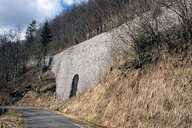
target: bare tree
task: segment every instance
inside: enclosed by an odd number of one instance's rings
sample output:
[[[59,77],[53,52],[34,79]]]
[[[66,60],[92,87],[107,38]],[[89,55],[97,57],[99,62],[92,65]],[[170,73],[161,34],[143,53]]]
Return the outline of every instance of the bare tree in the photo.
[[[11,30],[9,33],[0,37],[0,71],[0,81],[2,81],[6,82],[11,80],[15,80],[18,75],[24,72],[24,68],[26,63],[25,57],[24,46],[23,42],[20,41],[20,36],[19,32],[15,31],[16,30]]]
[[[181,30],[180,35],[186,40],[191,39],[192,37],[192,1],[190,0],[167,0],[167,2],[165,2],[157,1],[157,3],[169,9],[179,16],[179,20],[181,25]]]

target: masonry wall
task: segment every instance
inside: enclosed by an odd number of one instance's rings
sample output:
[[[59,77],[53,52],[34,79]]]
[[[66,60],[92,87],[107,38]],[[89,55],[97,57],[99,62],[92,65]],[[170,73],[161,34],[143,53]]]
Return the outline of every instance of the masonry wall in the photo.
[[[71,89],[72,80],[74,75],[77,74],[79,75],[78,93],[79,93],[88,88],[95,85],[101,80],[102,80],[111,67],[112,62],[113,60],[111,52],[111,39],[109,34],[104,33],[91,39],[80,44],[70,48],[55,56],[54,59],[52,69],[56,76],[57,90],[56,88],[57,96],[65,100],[69,97]]]

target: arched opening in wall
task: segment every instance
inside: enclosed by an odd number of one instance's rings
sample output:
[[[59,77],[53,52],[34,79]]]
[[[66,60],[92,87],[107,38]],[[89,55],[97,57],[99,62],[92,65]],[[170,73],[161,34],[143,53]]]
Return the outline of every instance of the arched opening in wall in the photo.
[[[72,80],[71,89],[69,98],[71,98],[75,96],[76,96],[77,92],[79,79],[79,75],[77,74],[75,75],[74,76]]]

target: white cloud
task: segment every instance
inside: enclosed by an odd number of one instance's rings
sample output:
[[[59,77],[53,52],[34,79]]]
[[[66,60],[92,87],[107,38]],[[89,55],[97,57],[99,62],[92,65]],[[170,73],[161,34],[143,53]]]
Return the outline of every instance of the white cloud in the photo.
[[[49,19],[52,18],[58,14],[65,9],[65,6],[69,7],[74,4],[79,4],[83,2],[87,2],[89,0],[0,0],[0,33],[3,33],[1,32],[6,31],[11,28],[17,28],[17,26],[21,26],[20,27],[23,31],[27,24],[31,23],[32,20],[37,20],[37,22],[41,23],[45,21],[45,19]],[[62,3],[64,5],[61,5],[61,1]]]
[[[52,17],[59,13],[62,9],[61,8],[61,4],[60,6],[59,0],[36,0],[36,2],[37,10],[42,13],[43,13],[44,16],[48,17]]]
[[[7,26],[7,27],[14,26],[14,27],[18,25],[21,26],[25,25],[29,23],[34,19],[40,22],[44,21],[44,19],[48,18],[52,18],[59,13],[62,9],[61,5],[59,4],[59,0],[0,0],[0,28]]]
[[[70,6],[74,4],[79,4],[83,2],[87,2],[89,0],[62,0],[63,4],[69,6]]]
[[[6,33],[11,29],[16,29],[20,28],[22,33],[21,34],[22,36],[20,37],[24,38],[25,29],[28,24],[31,23],[32,20],[37,20],[38,23],[41,23],[45,21],[45,19],[49,19],[54,17],[55,15],[59,14],[62,10],[59,0],[0,0],[0,34]]]
[[[69,6],[74,4],[74,0],[63,0],[63,4],[65,4]]]

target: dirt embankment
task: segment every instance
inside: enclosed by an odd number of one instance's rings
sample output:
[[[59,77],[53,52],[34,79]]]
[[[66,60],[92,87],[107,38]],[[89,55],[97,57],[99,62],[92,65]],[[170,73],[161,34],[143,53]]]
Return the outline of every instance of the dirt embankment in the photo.
[[[37,107],[50,108],[54,107],[56,101],[57,101],[55,92],[56,88],[56,83],[54,74],[50,71],[48,71],[44,73],[38,72],[40,71],[30,70],[32,71],[28,72],[28,76],[21,82],[23,86],[26,85],[30,85],[31,88],[30,88],[18,102],[16,102],[16,105],[21,106],[30,106]]]
[[[66,104],[62,107],[59,110],[65,114],[85,120],[104,125],[109,127],[120,128],[134,128],[138,127],[147,128],[169,128],[178,127],[176,128],[191,127],[192,125],[192,61],[192,57],[187,55],[188,56],[183,57],[183,55],[171,55],[167,54],[162,57],[156,64],[151,64],[147,65],[142,69],[124,69],[116,68],[108,75],[107,80],[77,97],[71,100]]]
[[[56,86],[55,77],[53,73],[52,72],[48,70],[47,72],[43,73],[38,69],[34,67],[32,68],[30,68],[26,73],[22,75],[14,81],[12,81],[2,86],[2,87],[0,90],[0,105],[19,105],[32,106],[36,105],[43,106],[47,106],[44,104],[49,104],[45,102],[49,102],[50,99],[47,97],[49,97],[53,99],[55,94]],[[41,98],[42,100],[39,99]]]

